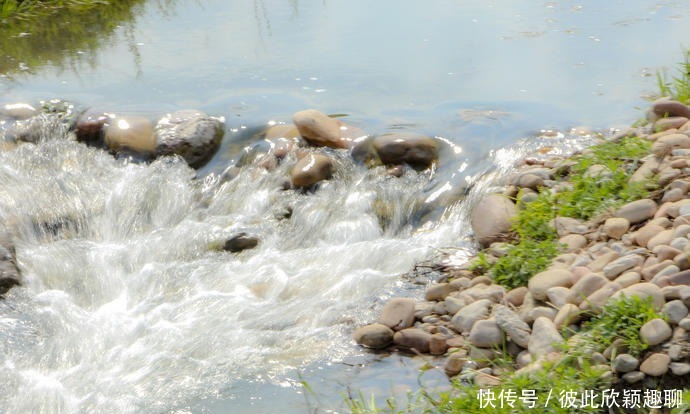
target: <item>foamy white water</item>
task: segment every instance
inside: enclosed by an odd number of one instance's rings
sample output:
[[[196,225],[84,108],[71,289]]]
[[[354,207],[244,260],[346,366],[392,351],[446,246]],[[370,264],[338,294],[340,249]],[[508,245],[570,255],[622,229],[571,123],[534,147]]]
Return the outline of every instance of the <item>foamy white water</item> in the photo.
[[[180,159],[164,158],[149,164],[132,164],[54,133],[38,144],[24,144],[0,155],[0,223],[6,223],[14,235],[24,286],[10,291],[0,303],[0,408],[7,413],[36,412],[96,413],[165,412],[194,399],[214,396],[238,380],[281,381],[284,373],[313,362],[337,360],[352,351],[350,330],[374,317],[370,306],[378,296],[390,294],[401,281],[399,276],[438,247],[456,245],[468,235],[468,228],[451,209],[427,223],[418,208],[440,188],[429,173],[408,172],[400,179],[354,165],[346,154],[338,154],[338,175],[312,194],[281,190],[290,162],[269,173],[261,168],[247,167],[233,180],[223,183],[214,175],[199,179]],[[227,238],[243,230],[260,236],[259,247],[235,255],[218,249]],[[382,227],[376,209],[386,210],[387,224]],[[293,210],[290,219],[283,218],[287,206]]]

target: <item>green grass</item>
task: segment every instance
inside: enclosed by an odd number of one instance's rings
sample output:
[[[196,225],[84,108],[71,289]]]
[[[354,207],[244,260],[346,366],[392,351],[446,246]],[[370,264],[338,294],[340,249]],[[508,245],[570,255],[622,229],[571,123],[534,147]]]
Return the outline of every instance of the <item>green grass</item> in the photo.
[[[684,60],[677,65],[677,75],[670,78],[666,72],[667,71],[657,71],[657,82],[660,95],[669,97],[685,104],[690,104],[690,50],[686,50],[684,53]]]
[[[622,296],[618,299],[607,303],[599,314],[595,316],[584,325],[584,334],[592,344],[596,344],[602,351],[617,339],[621,339],[624,347],[628,349],[628,353],[634,356],[641,356],[642,352],[649,346],[640,339],[640,327],[651,320],[662,317],[653,307],[652,298],[641,299],[635,296],[631,297]]]
[[[573,167],[568,178],[574,189],[557,195],[558,215],[587,220],[609,209],[647,196],[646,183],[629,183],[628,180],[640,162],[641,158],[649,154],[651,143],[636,137],[627,137],[618,142],[612,142],[608,141],[590,148],[590,153],[576,157],[577,164]],[[590,177],[587,173],[592,166],[601,166],[605,168],[605,174],[598,177]]]

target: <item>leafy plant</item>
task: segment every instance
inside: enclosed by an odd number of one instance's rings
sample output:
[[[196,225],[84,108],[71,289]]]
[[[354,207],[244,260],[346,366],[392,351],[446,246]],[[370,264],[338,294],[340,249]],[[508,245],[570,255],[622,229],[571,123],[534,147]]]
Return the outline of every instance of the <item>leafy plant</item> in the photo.
[[[684,54],[684,58],[683,62],[679,63],[677,68],[678,75],[669,79],[666,71],[661,72],[657,70],[657,82],[659,90],[661,96],[668,96],[675,100],[679,101],[686,104],[690,103],[690,50],[686,50]]]
[[[645,187],[645,183],[629,183],[629,179],[640,159],[649,153],[651,143],[636,137],[627,137],[618,142],[612,142],[608,141],[590,148],[590,153],[577,157],[577,163],[572,169],[569,179],[573,186],[573,190],[561,193],[557,196],[558,210],[559,215],[587,220],[610,208],[645,197],[648,193]],[[591,168],[595,166],[600,166],[601,170],[598,175],[591,176]]]
[[[612,344],[614,340],[621,339],[623,345],[631,355],[639,355],[649,346],[640,339],[640,327],[651,320],[662,317],[654,308],[651,296],[644,299],[634,296],[628,297],[622,294],[618,299],[608,302],[603,308],[601,312],[585,324],[583,335],[602,349]]]
[[[509,289],[521,286],[525,286],[531,277],[537,273],[545,270],[551,263],[552,259],[560,253],[560,248],[556,241],[550,239],[539,241],[528,238],[524,238],[516,245],[510,247],[507,254],[496,261],[491,267],[490,272],[495,282],[504,286]]]

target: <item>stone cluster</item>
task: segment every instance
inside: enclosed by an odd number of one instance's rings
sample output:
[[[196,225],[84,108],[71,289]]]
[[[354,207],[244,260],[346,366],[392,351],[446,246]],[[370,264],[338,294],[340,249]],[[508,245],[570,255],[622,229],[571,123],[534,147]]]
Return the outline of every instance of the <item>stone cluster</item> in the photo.
[[[651,151],[631,176],[630,181],[655,180],[659,190],[648,198],[631,202],[588,222],[562,216],[551,222],[565,248],[547,269],[531,277],[528,285],[509,290],[495,283],[489,275],[470,270],[472,261],[458,268],[446,270],[442,281],[428,286],[423,300],[394,298],[385,304],[376,323],[356,329],[353,335],[358,344],[371,348],[395,347],[444,357],[443,368],[449,376],[461,375],[472,378],[481,385],[497,385],[505,368],[490,368],[490,362],[501,352],[509,352],[516,362],[517,371],[534,369],[545,358],[558,358],[565,328],[578,332],[580,323],[598,313],[607,302],[620,296],[650,298],[655,308],[663,317],[649,321],[640,328],[639,337],[649,347],[642,356],[633,356],[617,341],[602,353],[592,355],[592,360],[610,372],[615,380],[632,383],[669,374],[682,377],[690,372],[690,345],[688,341],[690,296],[690,137],[690,108],[677,102],[661,100],[653,104],[649,113],[652,129],[631,129],[611,138],[617,140],[627,136],[636,136],[653,142]],[[519,210],[512,200],[519,190],[528,197],[540,188],[555,190],[570,183],[555,180],[559,170],[574,165],[570,159],[535,159],[526,160],[510,178],[502,194],[489,194],[475,204],[471,216],[471,224],[478,242],[489,262],[506,253],[506,244],[501,242],[510,234],[511,222]],[[599,172],[592,170],[592,179],[602,179]]]

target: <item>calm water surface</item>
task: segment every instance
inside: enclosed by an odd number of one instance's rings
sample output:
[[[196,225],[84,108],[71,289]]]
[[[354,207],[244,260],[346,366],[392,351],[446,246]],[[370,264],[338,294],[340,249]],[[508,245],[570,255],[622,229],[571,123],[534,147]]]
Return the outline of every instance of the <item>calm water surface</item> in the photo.
[[[386,297],[421,293],[396,276],[432,252],[428,246],[469,246],[461,205],[449,207],[444,217],[421,229],[402,227],[394,234],[381,232],[370,210],[370,200],[383,192],[404,210],[412,191],[431,191],[424,177],[410,176],[401,184],[382,183],[351,166],[352,182],[337,183],[309,199],[272,193],[279,176],[241,176],[229,186],[194,182],[185,166],[155,163],[150,166],[121,165],[108,156],[69,142],[49,142],[2,155],[0,205],[8,218],[55,211],[70,202],[85,212],[85,233],[74,239],[47,241],[24,233],[17,246],[27,283],[2,304],[3,395],[0,405],[6,412],[97,412],[107,407],[114,412],[299,412],[342,408],[341,394],[349,387],[385,394],[416,387],[419,361],[368,355],[349,343],[352,326],[372,320]],[[690,9],[681,1],[536,2],[528,1],[339,1],[257,0],[244,2],[179,0],[153,1],[135,7],[134,20],[125,21],[93,52],[65,43],[63,57],[21,62],[0,77],[0,103],[59,98],[109,111],[155,115],[190,106],[226,118],[227,134],[221,151],[201,175],[223,169],[254,131],[272,121],[289,121],[293,112],[310,107],[346,115],[346,120],[372,133],[403,129],[441,136],[455,145],[456,152],[443,176],[456,184],[489,166],[489,155],[545,128],[566,129],[583,124],[598,129],[629,124],[642,115],[645,94],[654,92],[656,70],[675,67],[690,36]],[[201,246],[248,227],[266,235],[263,247],[239,259],[205,251]],[[278,196],[280,202],[301,203],[292,225],[284,226],[268,219]],[[422,380],[443,385],[443,374],[432,370]],[[203,210],[189,205],[197,197],[208,197],[210,207]],[[300,376],[309,382],[317,395],[303,395]]]

